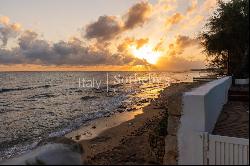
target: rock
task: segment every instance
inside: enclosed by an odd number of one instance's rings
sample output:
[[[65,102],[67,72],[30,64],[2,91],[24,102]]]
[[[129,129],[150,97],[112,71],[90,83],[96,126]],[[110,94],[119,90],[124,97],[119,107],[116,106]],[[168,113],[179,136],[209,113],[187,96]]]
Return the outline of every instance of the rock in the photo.
[[[165,151],[166,153],[171,152],[177,152],[177,137],[175,136],[168,135],[165,139]]]
[[[81,96],[81,100],[88,100],[100,98],[96,96],[83,96],[82,98]]]
[[[128,108],[124,105],[121,105],[117,108],[121,109],[125,109]]]
[[[175,94],[171,96],[169,96],[167,100],[168,100],[168,102],[167,106],[169,115],[177,116],[181,116],[182,110],[182,93],[177,93],[179,94]]]
[[[168,126],[167,131],[168,129],[168,134],[172,135],[176,135],[178,131],[180,120],[180,118],[175,116],[169,116],[168,119]]]
[[[41,142],[37,148],[28,153],[16,158],[10,159],[11,160],[1,162],[0,165],[79,165],[83,164],[82,159],[83,150],[80,144],[77,143],[69,139],[65,138],[61,138],[57,137],[59,138],[49,138],[48,140]]]
[[[82,90],[76,90],[75,92],[76,92],[80,93],[84,91]]]
[[[170,153],[165,153],[165,155],[163,161],[163,165],[177,165],[177,153],[175,152],[168,152]]]
[[[44,88],[48,88],[52,86],[49,85],[45,85]]]
[[[80,137],[82,136],[79,135],[75,136],[76,141],[77,140],[80,140]]]
[[[116,111],[120,113],[124,112],[125,110],[126,109],[122,109],[118,108]]]

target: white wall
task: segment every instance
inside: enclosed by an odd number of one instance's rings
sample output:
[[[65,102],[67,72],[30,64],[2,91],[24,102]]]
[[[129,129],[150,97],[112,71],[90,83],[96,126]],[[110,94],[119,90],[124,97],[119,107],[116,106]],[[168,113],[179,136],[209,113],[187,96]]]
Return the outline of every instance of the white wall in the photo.
[[[181,122],[180,127],[178,133],[178,143],[179,159],[178,164],[203,164],[203,151],[202,149],[203,143],[199,133],[203,132],[207,132],[209,133],[213,131],[214,127],[222,109],[224,104],[228,103],[227,102],[228,91],[232,83],[232,77],[225,77],[224,78],[210,82],[193,90],[189,92],[184,93],[183,98],[183,114],[181,118]]]

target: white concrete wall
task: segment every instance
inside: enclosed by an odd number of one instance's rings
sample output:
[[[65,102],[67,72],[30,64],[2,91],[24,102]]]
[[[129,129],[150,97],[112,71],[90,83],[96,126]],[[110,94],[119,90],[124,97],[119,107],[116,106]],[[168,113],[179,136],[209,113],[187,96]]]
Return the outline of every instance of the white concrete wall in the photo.
[[[224,104],[228,103],[227,102],[228,91],[232,83],[232,77],[224,77],[224,78],[210,82],[193,90],[189,92],[184,93],[183,98],[183,114],[181,118],[181,122],[180,127],[178,133],[178,144],[179,158],[178,163],[182,165],[183,164],[203,164],[203,143],[199,133],[203,132],[207,132],[209,133],[213,131],[214,127],[222,109]]]

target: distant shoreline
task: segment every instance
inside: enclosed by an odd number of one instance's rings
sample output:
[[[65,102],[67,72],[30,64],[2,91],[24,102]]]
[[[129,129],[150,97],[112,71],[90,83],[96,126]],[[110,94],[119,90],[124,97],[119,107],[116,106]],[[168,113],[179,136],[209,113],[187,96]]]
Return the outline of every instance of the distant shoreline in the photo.
[[[10,71],[0,71],[0,73],[18,72],[166,72],[175,73],[190,72],[205,71],[208,69],[191,69],[189,70],[183,70],[177,71],[179,70],[174,71],[176,70],[171,71],[165,70],[167,71],[163,70],[137,70],[139,71],[133,70],[120,70],[122,71],[116,70],[118,71],[114,70],[101,71],[95,70],[97,71],[93,70],[71,70],[73,71],[69,70],[46,70],[48,71],[44,70],[35,70],[33,71],[29,70],[25,71],[27,70],[21,71],[20,70],[14,71],[16,70]]]

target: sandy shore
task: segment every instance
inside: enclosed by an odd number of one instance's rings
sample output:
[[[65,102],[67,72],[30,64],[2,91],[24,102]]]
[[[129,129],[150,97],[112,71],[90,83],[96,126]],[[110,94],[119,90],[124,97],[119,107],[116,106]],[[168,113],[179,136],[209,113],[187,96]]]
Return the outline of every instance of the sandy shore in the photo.
[[[162,91],[158,98],[147,106],[140,110],[129,112],[120,113],[110,117],[99,119],[82,128],[67,135],[66,137],[70,138],[80,143],[83,147],[85,151],[83,157],[84,164],[132,164],[162,164],[164,155],[165,145],[165,138],[167,134],[167,124],[168,116],[167,105],[169,96],[186,91],[199,85],[193,83],[182,83],[178,84],[174,84]],[[181,103],[176,102],[177,105]]]
[[[78,142],[80,142],[84,140],[89,140],[94,138],[98,136],[103,132],[109,129],[117,126],[123,123],[133,119],[138,115],[142,114],[143,112],[143,110],[141,109],[139,110],[138,110],[130,112],[124,112],[115,114],[109,117],[100,118],[96,120],[90,122],[86,124],[80,128],[66,135],[66,137]]]

